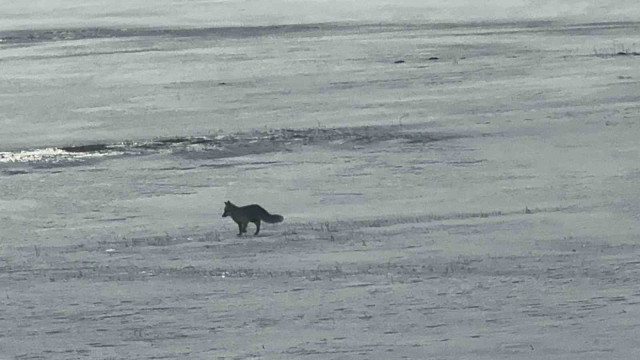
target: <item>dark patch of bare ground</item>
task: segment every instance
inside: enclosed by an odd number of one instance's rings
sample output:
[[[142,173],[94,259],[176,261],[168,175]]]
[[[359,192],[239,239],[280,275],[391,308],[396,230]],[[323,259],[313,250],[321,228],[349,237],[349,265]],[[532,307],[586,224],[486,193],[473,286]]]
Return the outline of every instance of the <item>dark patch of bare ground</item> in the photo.
[[[178,138],[171,141],[173,153],[190,159],[202,159],[223,158],[283,151],[293,151],[296,146],[310,145],[349,148],[387,141],[399,140],[409,143],[428,143],[464,137],[466,135],[433,132],[421,129],[421,125],[408,126],[392,125],[374,126],[344,127],[289,129],[291,128],[247,132],[200,138]],[[156,142],[162,147],[167,143],[168,139],[160,139]]]
[[[399,218],[332,223],[301,223],[265,228],[260,236],[237,239],[232,231],[106,241],[94,244],[59,247],[37,246],[18,248],[0,258],[0,283],[3,289],[0,311],[0,345],[5,355],[19,359],[67,359],[71,358],[138,359],[188,358],[201,359],[404,359],[589,358],[630,358],[640,322],[640,276],[639,245],[635,243],[612,244],[602,239],[563,239],[524,241],[519,250],[483,255],[477,249],[465,252],[465,241],[478,243],[518,227],[524,222],[540,222],[584,212],[577,208],[542,208]]]

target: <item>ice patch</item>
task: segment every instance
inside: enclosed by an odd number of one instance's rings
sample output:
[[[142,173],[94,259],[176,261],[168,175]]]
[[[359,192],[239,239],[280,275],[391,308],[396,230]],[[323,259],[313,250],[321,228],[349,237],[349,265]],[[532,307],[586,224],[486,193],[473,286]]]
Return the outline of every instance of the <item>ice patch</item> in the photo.
[[[96,158],[108,156],[114,156],[121,155],[122,152],[111,151],[103,152],[72,152],[57,148],[44,148],[46,149],[27,150],[16,152],[0,152],[0,163],[33,163],[37,162],[44,163],[57,163],[65,161],[69,161],[70,162],[84,160],[91,158]]]
[[[68,153],[65,151],[55,148],[45,148],[47,149],[32,150],[28,151],[12,152],[0,152],[0,163],[21,162],[25,162],[46,161],[46,159],[53,159],[57,157]]]

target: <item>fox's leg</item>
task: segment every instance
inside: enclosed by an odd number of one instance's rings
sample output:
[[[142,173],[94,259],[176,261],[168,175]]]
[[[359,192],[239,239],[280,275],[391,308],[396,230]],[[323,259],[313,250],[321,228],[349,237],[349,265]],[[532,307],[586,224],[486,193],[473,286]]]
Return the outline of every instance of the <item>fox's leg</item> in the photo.
[[[242,223],[238,222],[239,232],[237,236],[241,236],[243,232],[243,230]]]
[[[260,225],[261,223],[259,219],[258,220],[254,222],[256,226],[256,233],[255,231],[254,235],[258,235],[258,234],[260,230]]]
[[[247,231],[248,222],[244,223],[243,224],[242,232],[244,233],[248,232]]]

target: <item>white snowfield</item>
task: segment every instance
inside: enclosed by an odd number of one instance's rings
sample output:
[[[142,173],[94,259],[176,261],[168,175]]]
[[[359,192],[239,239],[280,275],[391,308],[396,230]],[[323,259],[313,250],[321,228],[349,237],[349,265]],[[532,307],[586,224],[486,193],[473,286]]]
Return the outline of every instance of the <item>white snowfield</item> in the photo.
[[[636,0],[605,0],[597,1],[569,0],[558,1],[538,0],[494,0],[486,1],[464,0],[347,0],[335,1],[313,0],[209,0],[187,1],[163,0],[58,0],[22,1],[0,0],[0,30],[100,26],[168,26],[189,27],[271,25],[349,21],[366,22],[431,22],[436,23],[482,21],[563,20],[595,22],[608,21],[634,21],[640,18],[640,6]]]
[[[634,22],[603,22],[637,16],[637,3],[629,1],[451,1],[345,2],[329,1],[35,1],[0,1],[0,27],[56,27],[60,32],[34,31],[8,34],[0,52],[0,358],[65,359],[637,359],[640,352],[640,56],[640,27]],[[405,24],[237,29],[224,36],[215,31],[161,32],[173,26],[237,25],[375,18],[406,20]],[[286,221],[262,226],[259,236],[236,237],[237,226],[222,214],[227,199],[239,205],[257,203]],[[431,25],[409,19],[466,20],[472,19],[564,17],[578,22]],[[70,29],[90,25],[162,26],[159,31],[101,33],[94,29]]]

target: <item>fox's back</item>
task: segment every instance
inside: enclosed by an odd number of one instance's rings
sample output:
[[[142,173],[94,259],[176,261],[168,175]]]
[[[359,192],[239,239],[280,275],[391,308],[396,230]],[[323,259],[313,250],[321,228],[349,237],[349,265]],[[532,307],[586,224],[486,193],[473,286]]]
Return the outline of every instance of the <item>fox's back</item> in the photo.
[[[269,213],[258,204],[252,204],[250,205],[242,206],[232,211],[232,218],[243,221],[255,221],[260,219]]]

